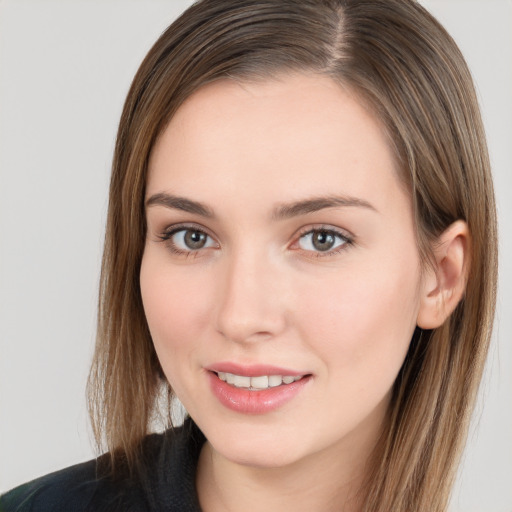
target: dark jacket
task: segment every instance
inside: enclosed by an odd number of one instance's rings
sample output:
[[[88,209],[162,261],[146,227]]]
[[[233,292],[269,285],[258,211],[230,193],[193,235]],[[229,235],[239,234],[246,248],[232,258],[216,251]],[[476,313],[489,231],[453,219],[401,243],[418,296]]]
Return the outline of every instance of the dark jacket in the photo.
[[[143,463],[136,476],[121,475],[114,480],[107,476],[97,477],[98,473],[105,456],[52,473],[15,488],[0,497],[0,512],[173,512],[200,512],[195,483],[195,478],[199,453],[206,438],[189,418],[182,427],[169,430],[162,434],[154,434],[145,438],[142,445]]]

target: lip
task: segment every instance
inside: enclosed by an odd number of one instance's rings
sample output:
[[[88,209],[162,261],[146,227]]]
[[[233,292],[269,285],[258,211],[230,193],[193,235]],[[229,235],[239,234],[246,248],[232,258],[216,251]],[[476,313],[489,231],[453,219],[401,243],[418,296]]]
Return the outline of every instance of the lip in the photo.
[[[260,365],[242,366],[232,363],[219,363],[205,369],[212,393],[222,405],[233,411],[244,414],[264,414],[278,409],[295,398],[307,385],[312,378],[312,375],[268,365]],[[256,391],[235,387],[219,379],[216,372],[223,372],[252,377],[262,375],[304,376],[301,379],[292,383]]]
[[[208,371],[218,373],[218,372],[231,373],[236,375],[252,377],[263,375],[271,375],[296,376],[308,375],[310,372],[298,372],[298,371],[276,366],[260,364],[246,365],[242,365],[231,362],[219,362],[206,367],[204,368]]]

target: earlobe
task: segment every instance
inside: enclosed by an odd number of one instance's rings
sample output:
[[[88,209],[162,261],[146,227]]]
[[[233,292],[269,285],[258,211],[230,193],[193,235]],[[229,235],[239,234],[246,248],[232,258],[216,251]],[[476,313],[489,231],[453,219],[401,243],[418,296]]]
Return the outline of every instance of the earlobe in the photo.
[[[468,227],[465,221],[458,220],[449,226],[440,236],[433,249],[435,261],[435,267],[429,270],[424,277],[417,320],[418,327],[425,329],[433,329],[439,327],[454,310],[464,295],[469,268],[469,248],[470,240]]]

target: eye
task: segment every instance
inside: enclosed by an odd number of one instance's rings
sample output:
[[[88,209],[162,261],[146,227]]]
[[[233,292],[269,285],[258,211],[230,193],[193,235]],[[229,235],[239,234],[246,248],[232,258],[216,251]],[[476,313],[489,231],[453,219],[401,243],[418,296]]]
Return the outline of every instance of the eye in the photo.
[[[170,245],[172,250],[179,253],[188,253],[198,251],[203,249],[217,246],[216,242],[208,234],[201,230],[196,228],[190,228],[178,227],[167,232],[160,237],[163,241],[167,241]]]
[[[302,235],[299,239],[297,244],[300,249],[307,251],[311,251],[323,253],[331,252],[335,249],[342,247],[350,242],[349,238],[334,230],[324,229],[313,229]]]

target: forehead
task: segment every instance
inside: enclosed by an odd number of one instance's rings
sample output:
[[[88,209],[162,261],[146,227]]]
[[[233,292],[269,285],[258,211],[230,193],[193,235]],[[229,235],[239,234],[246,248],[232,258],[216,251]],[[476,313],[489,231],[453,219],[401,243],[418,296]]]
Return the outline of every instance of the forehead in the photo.
[[[155,144],[150,159],[148,186],[148,194],[171,188],[175,193],[190,192],[179,188],[197,185],[196,193],[201,194],[204,183],[212,184],[211,193],[238,194],[247,189],[270,197],[284,194],[291,197],[275,197],[276,200],[294,199],[294,194],[304,195],[306,188],[311,195],[332,192],[332,186],[337,188],[336,192],[352,195],[370,194],[378,189],[388,190],[399,185],[394,157],[382,126],[356,96],[326,77],[299,74],[282,76],[272,81],[242,82],[223,80],[203,87],[190,96],[178,110]]]

